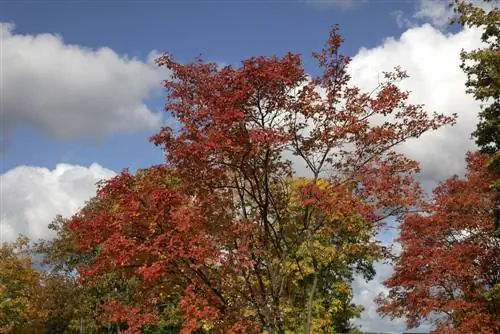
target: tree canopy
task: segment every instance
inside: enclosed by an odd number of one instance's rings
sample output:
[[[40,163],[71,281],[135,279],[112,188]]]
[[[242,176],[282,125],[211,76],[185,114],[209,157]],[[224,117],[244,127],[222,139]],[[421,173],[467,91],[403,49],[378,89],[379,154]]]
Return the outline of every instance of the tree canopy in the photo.
[[[408,216],[402,224],[399,241],[402,245],[402,251],[395,266],[395,272],[385,283],[390,289],[389,297],[380,299],[380,312],[387,315],[407,317],[409,327],[416,327],[425,319],[431,319],[437,326],[433,332],[440,333],[497,333],[500,327],[500,239],[493,237],[493,217],[491,213],[495,206],[496,194],[490,187],[490,182],[499,176],[485,168],[489,155],[474,153],[467,156],[467,173],[465,179],[453,177],[440,184],[434,191],[434,200],[424,206],[422,213]]]
[[[361,314],[362,307],[353,303],[352,283],[356,274],[370,280],[374,275],[374,262],[390,257],[390,251],[374,238],[389,216],[403,223],[405,242],[426,225],[419,223],[437,216],[441,208],[425,202],[421,188],[415,177],[419,170],[418,163],[396,149],[400,144],[455,121],[456,117],[427,112],[423,106],[409,103],[409,93],[397,87],[408,76],[400,67],[384,73],[377,86],[367,93],[351,84],[347,69],[351,59],[341,54],[342,38],[334,26],[322,50],[313,54],[320,74],[310,78],[302,64],[302,57],[296,54],[245,59],[237,66],[222,67],[198,58],[184,65],[166,53],[155,60],[171,74],[163,82],[167,94],[166,109],[176,126],[164,126],[149,140],[164,151],[165,163],[129,172],[126,168],[115,177],[99,184],[96,196],[70,218],[57,217],[50,226],[57,234],[55,239],[36,243],[30,252],[43,259],[44,273],[38,272],[6,244],[4,266],[24,277],[18,289],[16,281],[2,278],[0,288],[19,299],[11,305],[12,298],[2,293],[2,308],[9,311],[8,331],[29,318],[41,324],[38,332],[63,333],[84,332],[101,333],[358,333],[351,320]],[[399,295],[391,295],[395,301],[383,312],[420,317],[397,303]],[[471,179],[470,189],[482,194],[491,172],[481,171],[483,180]],[[485,305],[496,308],[496,289],[481,289]],[[471,155],[471,173],[475,172],[482,156]],[[411,214],[417,208],[426,208],[427,217]],[[478,229],[471,228],[464,240],[472,239]],[[478,319],[492,321],[485,310]],[[485,199],[480,209],[492,209]],[[28,316],[23,309],[36,311]],[[482,257],[497,254],[491,251]]]
[[[183,65],[167,54],[158,57],[157,64],[170,70],[171,76],[164,81],[168,96],[165,109],[177,123],[177,127],[164,127],[150,140],[165,151],[165,164],[140,170],[134,175],[126,171],[101,185],[91,205],[75,215],[65,225],[75,238],[78,251],[91,256],[76,267],[83,280],[90,282],[111,271],[137,283],[127,296],[103,299],[106,318],[132,334],[156,321],[164,310],[180,315],[182,334],[198,330],[229,333],[325,333],[354,331],[350,320],[361,313],[361,307],[352,304],[351,283],[356,272],[369,278],[374,274],[372,262],[385,256],[385,249],[373,238],[387,216],[401,217],[420,201],[421,191],[413,176],[418,170],[418,163],[395,151],[398,144],[446,124],[453,123],[454,118],[438,114],[430,115],[421,106],[408,103],[409,93],[398,89],[397,82],[408,77],[400,68],[384,74],[384,80],[369,93],[351,85],[346,69],[350,58],[340,55],[342,39],[334,27],[323,50],[314,54],[322,74],[312,79],[305,73],[300,56],[292,53],[279,57],[255,57],[242,61],[240,66],[222,68],[201,59]],[[307,166],[308,176],[296,175],[294,166]]]
[[[485,152],[492,154],[496,153],[500,148],[500,10],[498,0],[485,0],[482,7],[473,2],[457,0],[455,4],[455,10],[458,15],[457,22],[468,27],[478,27],[483,29],[481,39],[485,46],[471,51],[462,51],[461,55],[462,61],[461,67],[468,77],[467,83],[468,91],[478,100],[485,103],[479,115],[479,122],[473,135],[476,139],[476,143]]]

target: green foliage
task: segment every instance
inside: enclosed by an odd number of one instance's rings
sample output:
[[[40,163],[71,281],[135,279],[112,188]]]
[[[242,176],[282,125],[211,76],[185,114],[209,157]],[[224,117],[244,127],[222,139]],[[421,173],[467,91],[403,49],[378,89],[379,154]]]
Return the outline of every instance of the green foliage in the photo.
[[[315,181],[305,178],[298,178],[290,181],[289,214],[294,218],[290,219],[292,225],[300,221],[295,218],[301,217],[301,213],[309,210],[309,224],[318,225],[322,221],[332,220],[332,225],[336,225],[335,232],[328,228],[319,228],[298,243],[281,264],[286,280],[287,298],[281,303],[285,320],[285,333],[292,333],[301,332],[306,321],[304,302],[311,298],[311,288],[314,287],[311,303],[311,311],[310,332],[315,333],[350,333],[355,330],[349,320],[360,316],[363,308],[350,302],[353,296],[351,286],[355,270],[369,279],[373,276],[373,261],[382,256],[381,248],[373,239],[375,228],[359,215],[338,216],[338,212],[331,212],[308,208],[301,203],[300,195],[302,190]],[[316,183],[318,189],[328,191],[329,181],[320,178]],[[295,230],[289,225],[290,230]],[[296,230],[300,226],[294,226]]]
[[[469,1],[455,0],[455,11],[458,15],[457,22],[468,27],[478,27],[483,29],[481,40],[485,43],[485,47],[470,51],[461,51],[461,57],[462,61],[461,68],[467,75],[467,92],[473,95],[476,100],[485,102],[479,114],[479,122],[476,129],[472,134],[482,151],[492,156],[488,167],[494,172],[498,172],[500,168],[500,54],[500,12],[498,0],[486,0],[482,3],[491,9],[486,10]],[[500,178],[492,182],[492,188],[497,190],[499,202],[494,210],[496,235],[500,237]]]
[[[470,27],[479,27],[484,29],[481,38],[481,39],[487,46],[471,51],[461,51],[462,64],[461,67],[467,75],[468,79],[466,84],[468,91],[478,100],[486,103],[479,115],[480,121],[477,128],[473,134],[476,139],[477,144],[481,147],[483,151],[492,154],[496,152],[500,147],[500,11],[498,7],[498,1],[485,1],[491,5],[491,10],[487,11],[471,3],[464,1],[459,1],[455,9],[459,16],[457,20],[460,24]]]

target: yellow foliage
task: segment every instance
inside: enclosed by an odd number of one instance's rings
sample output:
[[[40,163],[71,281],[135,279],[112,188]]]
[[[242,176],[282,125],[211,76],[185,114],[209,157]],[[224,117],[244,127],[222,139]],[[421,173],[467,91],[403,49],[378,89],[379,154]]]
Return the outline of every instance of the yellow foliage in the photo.
[[[12,244],[2,244],[0,250],[0,333],[6,333],[14,331],[24,333],[36,331],[36,323],[38,323],[47,316],[46,312],[38,309],[35,300],[36,292],[41,280],[41,275],[32,268],[30,257],[23,253],[23,250],[27,244],[27,238],[20,238]]]

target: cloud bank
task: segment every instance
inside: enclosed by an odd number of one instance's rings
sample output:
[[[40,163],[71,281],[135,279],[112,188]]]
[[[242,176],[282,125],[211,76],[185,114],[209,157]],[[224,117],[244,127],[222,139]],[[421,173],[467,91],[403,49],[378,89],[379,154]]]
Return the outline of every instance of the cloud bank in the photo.
[[[0,23],[0,60],[1,80],[3,91],[2,107],[3,137],[18,124],[28,125],[52,137],[62,139],[85,138],[98,138],[117,132],[126,132],[159,127],[161,122],[161,114],[150,110],[143,101],[156,89],[161,88],[162,73],[152,64],[120,56],[111,49],[106,47],[94,50],[77,45],[66,44],[60,36],[51,34],[30,35],[26,34],[15,34],[13,24]]]
[[[372,89],[377,84],[378,76],[398,65],[409,72],[410,78],[399,84],[404,90],[411,90],[410,101],[417,104],[424,104],[429,113],[434,111],[449,115],[458,113],[457,123],[454,127],[448,126],[426,134],[416,140],[409,141],[400,146],[398,150],[421,162],[422,171],[420,178],[425,189],[429,191],[439,182],[455,174],[461,174],[465,171],[464,158],[466,151],[475,149],[475,143],[469,138],[477,123],[477,116],[480,106],[473,98],[465,93],[466,76],[459,67],[460,62],[459,54],[462,49],[473,49],[480,46],[480,34],[478,30],[465,29],[455,34],[444,33],[429,24],[408,29],[398,38],[387,38],[377,47],[370,49],[363,48],[353,57],[350,67],[353,83],[366,90]],[[392,274],[392,268],[389,264],[376,264],[377,274],[374,280],[366,282],[361,278],[356,278],[354,285],[355,301],[365,307],[362,317],[354,322],[364,330],[392,332],[403,332],[406,326],[403,319],[382,319],[376,312],[377,305],[372,301],[378,294],[388,292],[381,283]],[[420,331],[429,329],[423,326]]]
[[[399,85],[402,89],[411,91],[410,102],[417,104],[423,104],[429,112],[437,112],[449,115],[457,112],[458,120],[455,126],[447,126],[425,134],[417,140],[411,140],[400,146],[399,150],[422,163],[422,180],[429,186],[454,174],[461,174],[464,170],[464,156],[467,150],[475,149],[475,145],[470,135],[477,123],[477,115],[481,105],[465,92],[466,75],[461,71],[459,54],[462,49],[473,49],[480,46],[480,32],[476,30],[466,29],[454,34],[445,34],[428,24],[425,25],[407,30],[398,39],[388,38],[378,47],[371,49],[362,48],[353,58],[350,68],[354,83],[367,90],[376,86],[379,75],[399,65],[411,76]]]
[[[0,238],[2,242],[12,241],[21,233],[35,240],[39,238],[48,238],[52,236],[47,226],[57,215],[70,216],[83,206],[86,201],[96,194],[96,182],[103,179],[107,179],[115,175],[114,171],[105,168],[95,162],[88,167],[66,164],[58,164],[52,171],[46,168],[26,166],[19,166],[10,170],[4,174],[0,175]]]

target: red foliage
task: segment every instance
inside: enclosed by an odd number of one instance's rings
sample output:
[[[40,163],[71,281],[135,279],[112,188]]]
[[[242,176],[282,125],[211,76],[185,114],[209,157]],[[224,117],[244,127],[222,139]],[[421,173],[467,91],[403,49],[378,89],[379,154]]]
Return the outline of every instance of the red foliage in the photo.
[[[140,172],[134,177],[125,171],[101,187],[98,192],[98,207],[91,210],[85,210],[72,218],[68,226],[72,231],[85,232],[78,234],[80,250],[86,251],[98,247],[99,251],[91,266],[80,269],[82,276],[87,278],[110,271],[120,270],[143,279],[143,287],[136,297],[135,303],[141,306],[141,317],[138,316],[138,308],[132,304],[128,309],[111,302],[107,312],[112,312],[115,320],[128,322],[130,333],[154,318],[155,305],[148,302],[153,298],[159,299],[158,294],[178,292],[184,295],[181,301],[181,308],[194,318],[186,320],[185,327],[192,329],[199,327],[197,320],[211,321],[222,315],[217,307],[224,308],[224,303],[218,288],[224,281],[224,277],[240,268],[232,266],[231,261],[239,257],[248,258],[247,254],[249,247],[245,239],[245,225],[223,218],[223,212],[201,207],[207,204],[197,200],[195,196],[186,194],[182,186],[178,185],[171,171],[161,166],[156,166]],[[237,252],[237,256],[230,256],[223,261],[223,249],[230,249]],[[220,233],[212,233],[211,229],[220,229]],[[226,321],[231,320],[226,313]],[[212,268],[219,265],[217,270]]]
[[[499,177],[487,170],[488,155],[471,154],[467,156],[467,172],[465,180],[454,176],[438,186],[434,191],[434,201],[424,206],[425,213],[409,215],[401,226],[400,240],[403,250],[396,264],[394,275],[384,283],[391,289],[388,298],[380,300],[382,313],[394,316],[406,316],[410,327],[417,327],[422,319],[431,319],[437,324],[436,333],[497,333],[500,328],[500,294],[487,296],[494,286],[498,289],[500,280],[500,239],[493,236],[493,214],[496,193],[490,189],[491,181]]]
[[[421,107],[407,103],[408,92],[401,92],[394,82],[407,76],[400,70],[386,74],[386,80],[369,95],[350,85],[346,69],[350,59],[337,55],[342,41],[335,27],[324,49],[315,55],[324,74],[308,80],[298,55],[289,53],[282,57],[255,57],[242,61],[241,66],[221,68],[201,60],[182,65],[167,55],[158,58],[156,63],[171,70],[171,77],[163,82],[169,94],[166,109],[179,124],[179,128],[165,127],[150,140],[165,150],[166,164],[144,170],[133,176],[125,171],[101,187],[97,195],[98,209],[84,211],[72,218],[69,226],[79,237],[79,246],[85,250],[97,250],[97,255],[89,266],[80,268],[83,278],[110,270],[118,270],[141,277],[143,288],[133,304],[155,312],[145,301],[161,295],[160,291],[176,292],[181,296],[180,305],[184,312],[184,333],[206,324],[226,333],[258,332],[261,326],[282,332],[284,324],[280,301],[284,292],[279,264],[306,234],[306,229],[317,230],[314,226],[298,229],[291,224],[286,193],[287,182],[293,175],[291,162],[283,159],[285,151],[291,152],[311,170],[313,183],[326,169],[333,170],[328,180],[331,187],[325,191],[313,186],[304,205],[342,216],[357,213],[375,225],[388,215],[399,215],[418,200],[420,189],[410,175],[418,171],[418,165],[392,149],[398,144],[444,124],[452,123],[455,118],[438,115],[430,116]],[[391,118],[376,126],[372,118]]]

